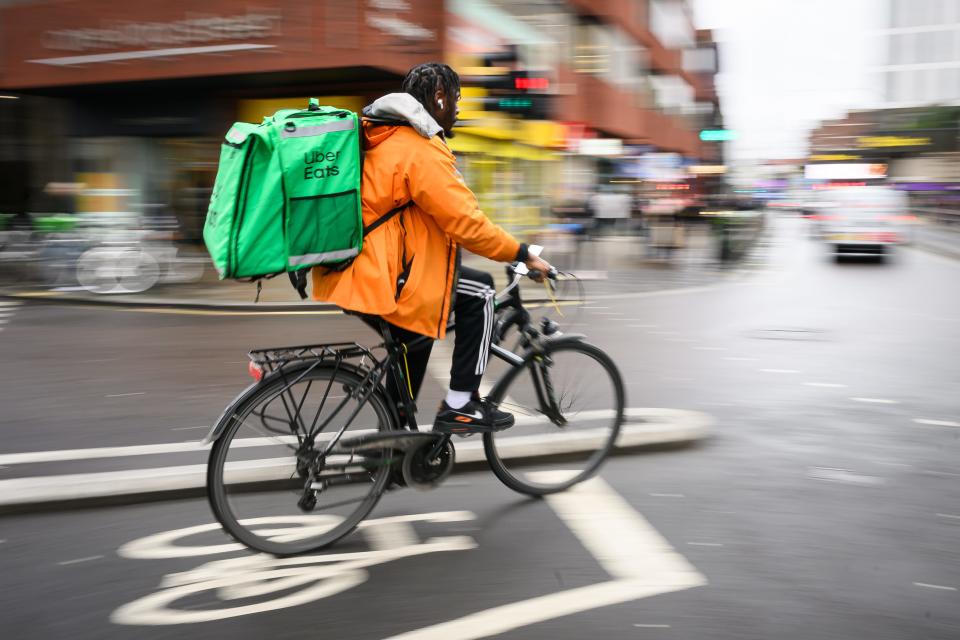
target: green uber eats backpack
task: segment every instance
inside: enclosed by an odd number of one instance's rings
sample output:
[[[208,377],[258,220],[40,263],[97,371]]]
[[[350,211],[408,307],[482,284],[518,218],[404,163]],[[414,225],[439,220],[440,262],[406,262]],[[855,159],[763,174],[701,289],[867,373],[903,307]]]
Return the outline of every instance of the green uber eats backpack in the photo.
[[[350,111],[321,105],[313,98],[307,110],[283,109],[258,125],[236,122],[226,135],[203,232],[204,241],[221,278],[258,280],[267,277],[287,272],[302,298],[306,298],[306,275],[310,267],[323,265],[335,270],[346,268],[360,252],[363,236],[404,208],[392,210],[365,229],[362,225],[360,191],[362,164],[358,115]]]

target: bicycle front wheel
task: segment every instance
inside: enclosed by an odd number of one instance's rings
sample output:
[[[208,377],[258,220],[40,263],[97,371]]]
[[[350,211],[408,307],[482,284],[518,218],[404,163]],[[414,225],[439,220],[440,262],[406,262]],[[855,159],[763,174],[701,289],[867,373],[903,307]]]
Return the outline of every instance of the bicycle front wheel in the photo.
[[[272,375],[236,408],[224,432],[211,449],[207,480],[209,501],[216,517],[231,536],[250,548],[280,556],[299,554],[328,546],[351,532],[374,507],[388,484],[394,454],[390,449],[376,448],[357,454],[338,454],[335,448],[325,457],[320,454],[352,414],[356,413],[341,439],[390,429],[394,422],[380,391],[370,392],[370,383],[351,371],[321,365]],[[313,443],[306,435],[319,429]]]
[[[562,491],[588,478],[596,472],[613,448],[621,427],[625,400],[622,379],[613,361],[597,347],[580,341],[565,341],[546,345],[543,354],[529,357],[523,366],[509,369],[488,397],[503,410],[514,414],[517,423],[509,429],[484,435],[485,454],[492,470],[501,481],[513,490],[530,495],[543,495]]]

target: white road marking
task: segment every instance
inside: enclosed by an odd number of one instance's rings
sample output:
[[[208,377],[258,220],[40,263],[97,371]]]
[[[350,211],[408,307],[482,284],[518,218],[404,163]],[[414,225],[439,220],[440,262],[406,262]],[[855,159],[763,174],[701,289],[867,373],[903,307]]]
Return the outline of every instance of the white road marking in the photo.
[[[751,362],[758,361],[758,358],[750,357],[725,356],[721,359],[728,361]]]
[[[648,495],[652,497],[659,497],[680,498],[685,498],[685,494],[673,493],[649,493]]]
[[[800,370],[789,369],[765,368],[758,370],[761,372],[767,373],[786,374],[793,374],[800,373]]]
[[[687,542],[688,545],[692,546],[715,547],[722,547],[725,546],[721,543],[699,542]]]
[[[859,402],[865,403],[886,404],[899,404],[899,401],[895,400],[880,398],[854,397],[850,397],[849,400]]]
[[[171,430],[176,431],[194,430],[201,429],[210,429],[211,427],[207,425],[197,426],[183,427],[171,428]]]
[[[849,484],[868,485],[876,485],[883,484],[884,480],[878,477],[859,474],[855,473],[848,469],[816,467],[812,467],[808,469],[808,477],[814,479],[845,483]]]
[[[456,619],[392,637],[387,640],[473,640],[501,634],[515,629],[581,612],[651,596],[706,585],[706,579],[681,555],[638,513],[600,478],[593,478],[562,493],[546,496],[547,502],[587,549],[615,580],[564,591],[492,608]],[[534,480],[548,476],[552,478],[563,477],[572,472],[554,471],[530,475]]]
[[[100,559],[104,557],[103,555],[93,556],[87,557],[71,560],[59,562],[56,564],[63,566],[86,562]]]
[[[825,388],[846,388],[848,385],[837,383],[815,382],[804,382],[803,384],[807,386]]]
[[[623,412],[628,422],[644,421],[637,424],[630,424],[621,429],[621,436],[618,440],[618,446],[635,446],[670,441],[670,437],[696,438],[704,434],[711,421],[707,414],[694,411],[662,408],[628,408]],[[172,443],[60,450],[0,454],[0,465],[28,464],[63,461],[175,453],[203,452],[210,449],[210,445],[205,445],[198,441]],[[257,447],[296,443],[294,436],[274,437],[242,438],[234,441],[233,447]],[[541,441],[534,436],[525,438],[513,437],[510,444],[536,446]],[[537,424],[543,421],[543,417],[518,415],[516,419],[517,425]],[[469,442],[458,443],[458,460],[461,452],[470,451]],[[360,428],[351,431],[357,436],[373,430]],[[588,419],[602,416],[605,412],[590,413]],[[418,425],[422,431],[429,431],[432,425]],[[549,438],[551,442],[560,442],[558,438]],[[319,438],[324,439],[328,434],[321,434]]]
[[[206,485],[206,463],[178,466],[51,476],[39,476],[0,480],[0,505],[22,504],[200,488]],[[661,408],[628,408],[624,412],[626,419],[616,443],[618,449],[699,439],[708,434],[712,420],[709,415],[696,411]],[[532,453],[539,455],[560,455],[595,449],[607,436],[607,429],[585,429],[561,434],[513,436],[498,442],[498,452],[505,458],[529,457]],[[142,454],[208,450],[209,446],[195,441],[167,444],[0,455],[0,462],[17,463],[99,458]],[[237,479],[262,480],[289,476],[289,457],[243,461],[242,468],[236,467]],[[485,458],[482,440],[457,443],[457,459],[461,462],[482,462]],[[254,447],[296,442],[292,436],[264,438],[245,438],[234,442],[234,446]],[[545,417],[517,416],[517,425],[545,423]],[[605,416],[609,411],[599,411],[580,416],[591,420]],[[670,497],[684,497],[677,493]]]
[[[913,585],[919,587],[940,590],[953,591],[957,591],[958,589],[954,587],[938,585],[930,584],[926,583],[914,582]]]
[[[928,470],[921,470],[921,472],[931,475],[949,477],[960,477],[960,473],[944,472],[940,471]]]
[[[146,392],[130,392],[132,393],[113,394],[105,395],[106,398],[110,398],[127,397],[132,396],[145,395]]]
[[[960,515],[956,515],[940,513],[936,513],[936,516],[947,519],[953,519],[960,520]]]
[[[955,427],[960,427],[960,422],[951,421],[943,420],[938,420],[918,418],[914,418],[912,421],[918,424],[934,426]]]
[[[671,628],[671,625],[665,624],[638,624],[636,623],[632,626],[639,628]]]

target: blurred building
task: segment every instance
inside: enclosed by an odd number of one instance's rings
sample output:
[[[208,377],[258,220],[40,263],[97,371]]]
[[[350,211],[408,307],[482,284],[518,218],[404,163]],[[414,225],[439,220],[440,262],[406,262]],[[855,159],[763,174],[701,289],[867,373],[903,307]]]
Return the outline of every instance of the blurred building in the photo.
[[[223,133],[234,120],[257,121],[282,107],[306,103],[308,95],[356,111],[378,95],[396,90],[407,69],[423,61],[446,60],[464,75],[463,123],[450,145],[462,156],[466,176],[493,217],[519,228],[533,226],[558,202],[607,186],[637,181],[641,157],[666,153],[674,165],[723,164],[719,145],[699,140],[700,130],[723,126],[714,82],[718,55],[710,33],[694,30],[687,0],[446,0],[367,0],[360,2],[261,0],[254,4],[212,0],[200,6],[186,0],[153,0],[119,4],[101,0],[0,0],[0,96],[0,150],[0,168],[15,179],[0,186],[0,206],[12,211],[167,212],[176,215],[187,238],[199,239]],[[490,91],[470,77],[498,72],[511,86]],[[49,184],[80,184],[69,198]]]
[[[960,210],[960,106],[933,106],[855,111],[848,113],[845,118],[827,121],[810,133],[809,176],[817,176],[818,180],[863,183],[886,183],[908,192],[913,206]]]
[[[955,0],[887,0],[887,27],[880,35],[885,41],[886,61],[879,70],[884,88],[884,101],[886,107],[909,107],[937,104],[960,104],[960,3]]]

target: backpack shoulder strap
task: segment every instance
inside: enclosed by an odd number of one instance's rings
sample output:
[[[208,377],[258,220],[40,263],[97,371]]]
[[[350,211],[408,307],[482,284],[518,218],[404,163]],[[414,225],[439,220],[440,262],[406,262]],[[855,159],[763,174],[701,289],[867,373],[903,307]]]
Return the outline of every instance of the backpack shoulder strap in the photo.
[[[413,201],[409,201],[401,205],[392,209],[378,218],[373,222],[363,228],[363,233],[364,237],[370,234],[377,228],[394,217],[399,214],[411,205]]]

